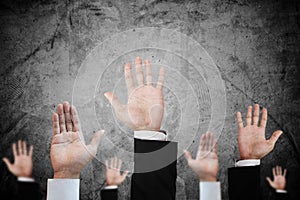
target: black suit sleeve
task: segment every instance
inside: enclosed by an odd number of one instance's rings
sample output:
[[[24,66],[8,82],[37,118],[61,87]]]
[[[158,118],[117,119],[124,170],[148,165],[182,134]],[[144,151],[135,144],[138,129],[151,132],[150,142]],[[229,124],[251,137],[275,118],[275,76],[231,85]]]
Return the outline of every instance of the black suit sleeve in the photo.
[[[101,190],[101,200],[117,200],[118,198],[118,189],[105,189]]]
[[[39,198],[39,187],[38,183],[32,182],[24,182],[18,181],[17,186],[17,195],[19,200],[38,200]]]
[[[228,171],[228,183],[229,199],[232,200],[260,200],[261,198],[260,176],[260,166],[258,165],[259,166],[239,167],[229,168]]]
[[[177,142],[147,140],[135,139],[134,142],[134,173],[131,180],[131,200],[174,200],[176,195],[176,183],[177,171],[176,167],[177,153]]]
[[[277,200],[289,200],[290,198],[288,193],[277,193],[276,191],[275,198]]]

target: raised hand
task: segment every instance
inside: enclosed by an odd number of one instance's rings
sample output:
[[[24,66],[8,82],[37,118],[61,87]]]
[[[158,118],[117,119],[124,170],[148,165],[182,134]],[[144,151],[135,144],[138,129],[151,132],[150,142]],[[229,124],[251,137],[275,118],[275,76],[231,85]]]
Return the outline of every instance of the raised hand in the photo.
[[[277,190],[285,190],[286,184],[286,175],[287,171],[285,168],[283,172],[281,166],[277,166],[272,169],[274,178],[273,182],[269,177],[266,178],[270,185],[272,187]]]
[[[14,158],[14,163],[12,164],[9,160],[8,158],[3,158],[3,160],[11,173],[15,175],[17,177],[26,177],[30,178],[32,174],[33,165],[32,158],[33,150],[33,146],[31,145],[29,149],[29,153],[27,150],[27,145],[25,141],[23,141],[19,140],[17,146],[14,142],[12,146]]]
[[[80,172],[86,165],[96,154],[98,145],[99,145],[101,137],[105,131],[99,131],[95,133],[92,139],[90,144],[86,145],[84,139],[81,129],[78,114],[76,109],[74,106],[70,106],[68,102],[64,102],[63,105],[58,103],[57,113],[53,113],[52,119],[53,123],[53,133],[54,135],[52,140],[51,147],[50,155],[54,172],[54,178],[79,178]]]
[[[125,125],[134,130],[160,130],[161,123],[163,118],[164,107],[163,92],[162,94],[164,80],[164,76],[165,72],[164,67],[160,69],[159,75],[156,87],[153,86],[151,65],[149,60],[145,60],[146,74],[146,85],[144,82],[144,74],[142,64],[142,59],[138,56],[135,61],[135,66],[137,85],[135,85],[133,80],[132,73],[132,68],[130,63],[126,63],[124,71],[125,71],[125,79],[127,88],[128,96],[128,100],[126,105],[123,105],[120,101],[118,97],[111,92],[108,92],[104,94],[114,109],[115,113],[119,120],[123,122]]]
[[[110,161],[106,160],[105,162],[106,168],[106,180],[107,186],[115,185],[117,186],[121,184],[125,179],[128,173],[128,171],[124,171],[122,175],[120,172],[120,171],[122,164],[122,160],[115,157],[113,158],[111,158]]]
[[[192,159],[191,153],[189,151],[185,151],[185,156],[188,162],[189,167],[198,175],[200,181],[209,182],[216,181],[217,174],[218,170],[218,166],[217,147],[217,143],[212,133],[207,133],[202,135],[200,141],[198,150],[197,155],[195,159]]]
[[[267,122],[267,109],[263,108],[262,112],[262,116],[260,126],[258,125],[259,121],[259,105],[255,103],[254,110],[254,114],[252,118],[252,106],[249,106],[246,118],[246,125],[244,127],[241,113],[237,111],[238,131],[238,146],[240,154],[241,159],[260,159],[272,151],[276,142],[282,133],[282,131],[278,130],[273,133],[270,139],[266,140],[265,134],[265,130]]]

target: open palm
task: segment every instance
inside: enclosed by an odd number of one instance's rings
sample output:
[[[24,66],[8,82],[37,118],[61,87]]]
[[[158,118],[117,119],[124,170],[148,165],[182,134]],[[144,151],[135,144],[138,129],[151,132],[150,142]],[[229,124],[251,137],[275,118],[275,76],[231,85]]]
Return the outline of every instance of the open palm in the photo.
[[[7,159],[9,158],[3,158],[3,160],[7,166],[10,172],[16,176],[17,177],[31,177],[32,173],[33,165],[32,158],[33,150],[33,146],[31,145],[28,154],[27,151],[27,146],[25,141],[22,142],[20,139],[18,142],[18,147],[14,142],[12,146],[14,158],[14,162],[13,164]]]
[[[103,131],[98,131],[94,136],[90,144],[86,146],[81,130],[78,115],[75,106],[69,106],[69,102],[64,102],[64,104],[58,104],[58,114],[54,113],[52,117],[53,123],[53,128],[54,134],[51,145],[51,153],[50,153],[52,164],[54,171],[54,177],[56,178],[61,177],[66,175],[70,178],[79,178],[80,173],[81,169],[85,167],[88,162],[96,155],[97,150]]]
[[[201,182],[202,181],[216,181],[216,178],[218,170],[217,146],[216,141],[212,133],[206,133],[208,134],[203,134],[201,138],[197,155],[195,159],[192,159],[190,152],[186,151],[185,150],[185,155],[188,162],[189,167],[197,174]]]
[[[105,162],[106,168],[106,182],[108,186],[115,185],[117,186],[121,184],[125,179],[128,173],[128,171],[126,171],[122,174],[121,175],[120,171],[122,164],[122,160],[115,157],[113,158],[111,158],[110,161],[106,160]]]
[[[254,114],[252,118],[252,106],[249,106],[246,118],[246,126],[244,127],[241,114],[240,112],[237,112],[238,129],[238,145],[241,159],[261,159],[266,155],[273,150],[275,144],[282,132],[278,130],[274,132],[268,141],[265,137],[265,130],[267,122],[267,109],[263,108],[262,112],[262,116],[260,126],[258,125],[259,121],[259,105],[255,103],[254,110]]]
[[[104,94],[109,101],[113,107],[117,117],[121,121],[130,128],[134,130],[159,130],[162,122],[164,107],[164,103],[162,91],[163,87],[165,69],[163,68],[160,69],[158,81],[156,87],[153,86],[152,75],[152,71],[150,61],[146,60],[145,62],[146,70],[146,84],[144,84],[144,75],[142,65],[142,61],[140,57],[136,57],[136,72],[137,86],[134,85],[132,74],[131,64],[127,63],[124,70],[125,72],[125,79],[127,87],[128,93],[128,100],[126,105],[122,105],[118,97],[111,92],[108,92]]]
[[[284,190],[286,186],[286,175],[287,171],[285,168],[282,172],[282,168],[281,166],[277,166],[272,169],[274,180],[272,181],[269,176],[266,178],[270,185],[272,187],[277,190]]]

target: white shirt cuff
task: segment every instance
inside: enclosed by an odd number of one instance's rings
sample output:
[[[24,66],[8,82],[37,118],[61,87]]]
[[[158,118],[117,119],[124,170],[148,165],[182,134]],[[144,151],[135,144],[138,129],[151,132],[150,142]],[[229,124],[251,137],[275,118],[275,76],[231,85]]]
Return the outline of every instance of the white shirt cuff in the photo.
[[[105,186],[104,189],[117,189],[119,187],[116,185],[112,185],[108,186]]]
[[[220,182],[200,182],[200,200],[221,200],[221,191]]]
[[[235,167],[239,167],[250,166],[255,166],[260,165],[260,160],[258,159],[248,159],[246,160],[239,160],[239,161],[235,163]]]
[[[79,192],[80,180],[78,179],[48,179],[47,194],[47,200],[79,200]]]
[[[34,179],[33,178],[23,177],[18,177],[18,179],[17,180],[21,182],[34,182]]]
[[[134,138],[146,140],[156,140],[165,141],[167,140],[167,136],[163,133],[156,131],[148,131],[144,130],[142,131],[134,131]]]
[[[277,189],[276,192],[279,193],[287,193],[287,191],[285,190]]]

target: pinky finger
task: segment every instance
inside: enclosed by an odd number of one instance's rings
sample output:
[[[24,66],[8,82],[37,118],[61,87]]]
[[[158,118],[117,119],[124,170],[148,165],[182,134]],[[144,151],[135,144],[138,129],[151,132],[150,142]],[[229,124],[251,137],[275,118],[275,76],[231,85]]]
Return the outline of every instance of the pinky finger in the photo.
[[[28,154],[31,158],[33,154],[33,145],[31,145],[29,150],[29,154]]]

